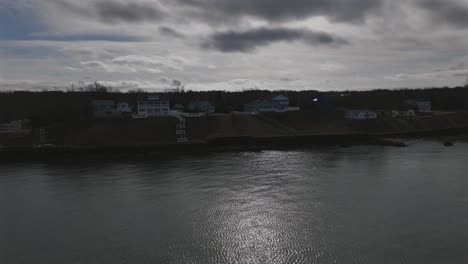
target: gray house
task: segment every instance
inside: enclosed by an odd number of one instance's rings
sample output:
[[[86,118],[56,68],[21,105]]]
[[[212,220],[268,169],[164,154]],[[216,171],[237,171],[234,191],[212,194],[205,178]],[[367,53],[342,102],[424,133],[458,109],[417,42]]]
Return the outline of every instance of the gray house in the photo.
[[[92,102],[93,108],[93,113],[95,118],[114,118],[119,117],[122,115],[121,114],[116,107],[115,101],[111,100],[95,100]]]
[[[288,111],[289,105],[289,101],[288,97],[282,95],[279,95],[265,99],[260,100],[256,100],[244,105],[244,112],[284,112]]]
[[[378,118],[378,116],[377,112],[368,110],[350,110],[345,113],[345,119],[348,120],[374,120]]]
[[[432,105],[430,101],[422,101],[410,100],[406,100],[404,103],[405,107],[415,110],[416,112],[423,113],[428,113],[432,112]]]
[[[216,109],[214,105],[207,101],[191,101],[188,106],[188,110],[193,111],[191,112],[210,113],[214,113]]]

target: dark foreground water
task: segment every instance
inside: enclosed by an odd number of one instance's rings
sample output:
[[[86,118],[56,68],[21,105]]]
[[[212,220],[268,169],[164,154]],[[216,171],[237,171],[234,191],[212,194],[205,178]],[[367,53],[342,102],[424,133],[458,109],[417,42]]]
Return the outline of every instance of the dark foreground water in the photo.
[[[51,163],[21,163],[0,165],[0,263],[290,263],[468,263],[468,144],[460,143],[452,148],[446,148],[435,142],[419,142],[408,148],[373,147],[331,148],[285,151],[273,151],[192,155],[139,160],[55,162]]]

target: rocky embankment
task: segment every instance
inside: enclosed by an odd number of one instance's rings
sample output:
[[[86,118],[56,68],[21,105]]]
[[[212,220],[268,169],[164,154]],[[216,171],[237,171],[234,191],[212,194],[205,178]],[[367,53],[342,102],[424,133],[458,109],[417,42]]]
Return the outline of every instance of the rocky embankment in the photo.
[[[308,112],[289,112],[287,113],[270,113],[258,115],[234,114],[218,114],[199,117],[188,118],[186,134],[189,139],[189,144],[177,144],[177,137],[175,133],[176,122],[175,118],[165,117],[139,120],[129,119],[70,121],[46,127],[46,146],[38,150],[44,152],[59,150],[63,152],[112,152],[139,151],[143,152],[158,150],[168,151],[207,148],[226,148],[237,149],[273,148],[285,146],[301,146],[309,144],[330,144],[347,146],[357,144],[372,144],[394,146],[404,146],[402,142],[385,139],[391,137],[424,136],[435,136],[459,132],[463,133],[468,130],[468,112],[449,113],[437,112],[432,115],[420,116],[412,118],[396,118],[382,117],[377,120],[365,121],[344,121],[342,113],[336,112],[330,113]],[[31,134],[0,137],[3,152],[8,151],[26,151],[30,149],[38,149],[39,137],[36,129]]]

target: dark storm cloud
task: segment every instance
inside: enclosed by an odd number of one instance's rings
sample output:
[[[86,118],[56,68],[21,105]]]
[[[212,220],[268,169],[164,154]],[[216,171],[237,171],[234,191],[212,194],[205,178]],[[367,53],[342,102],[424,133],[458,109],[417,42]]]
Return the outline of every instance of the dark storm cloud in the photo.
[[[177,0],[180,4],[192,7],[202,11],[207,17],[228,18],[238,18],[244,16],[250,16],[273,21],[280,21],[300,19],[312,16],[324,16],[334,21],[353,22],[362,22],[368,13],[375,11],[381,4],[384,0],[287,0],[283,1],[261,0]]]
[[[420,0],[419,5],[430,13],[433,20],[437,23],[444,23],[452,26],[461,28],[468,27],[468,4],[462,4],[458,1],[454,0]]]
[[[157,21],[163,19],[166,15],[161,9],[159,5],[153,2],[131,3],[127,3],[119,1],[110,0],[98,1],[88,5],[74,3],[64,0],[54,0],[57,5],[64,10],[79,15],[95,18],[106,23],[125,22],[133,23],[147,21]]]
[[[237,32],[239,31],[231,31],[212,34],[204,43],[202,47],[209,49],[213,49],[225,52],[250,52],[261,46],[265,46],[275,42],[283,42],[302,41],[310,45],[315,45],[338,46],[349,44],[346,40],[328,33],[323,32],[319,32],[302,29],[272,28],[260,28],[247,31]]]
[[[164,17],[164,13],[159,9],[157,5],[149,3],[127,3],[111,1],[100,1],[95,4],[95,8],[99,16],[103,21],[112,22],[116,21],[137,22],[148,20],[159,20]]]

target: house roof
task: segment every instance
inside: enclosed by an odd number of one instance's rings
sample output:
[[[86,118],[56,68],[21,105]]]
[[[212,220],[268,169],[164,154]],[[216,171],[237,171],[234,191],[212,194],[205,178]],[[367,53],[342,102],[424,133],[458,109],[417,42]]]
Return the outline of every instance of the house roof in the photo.
[[[166,94],[148,93],[142,93],[137,95],[137,101],[151,101],[149,100],[156,101],[169,101],[169,99],[167,95]]]

